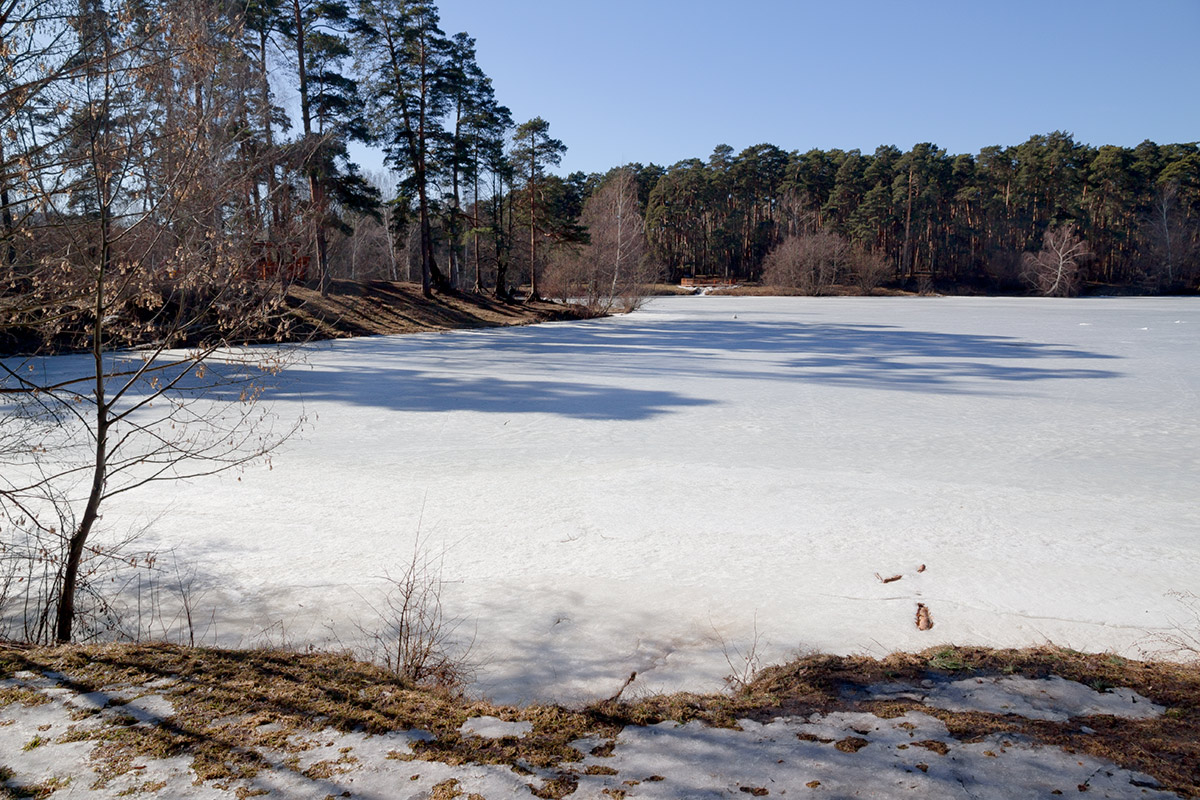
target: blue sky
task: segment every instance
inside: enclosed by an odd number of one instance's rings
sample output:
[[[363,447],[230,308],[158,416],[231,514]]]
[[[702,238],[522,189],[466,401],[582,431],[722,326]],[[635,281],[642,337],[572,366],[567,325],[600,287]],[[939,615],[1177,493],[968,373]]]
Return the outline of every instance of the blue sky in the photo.
[[[905,148],[929,140],[959,154],[991,144],[1016,144],[1035,134],[1061,129],[1090,144],[1134,145],[1147,138],[1163,143],[1200,140],[1200,0],[953,2],[758,0],[439,0],[443,28],[449,35],[464,29],[477,40],[478,60],[518,122],[541,115],[569,148],[560,171],[600,171],[633,160],[667,165],[688,157],[707,157],[715,145],[726,142],[737,150],[765,141],[787,149],[834,148],[871,150],[883,143]]]

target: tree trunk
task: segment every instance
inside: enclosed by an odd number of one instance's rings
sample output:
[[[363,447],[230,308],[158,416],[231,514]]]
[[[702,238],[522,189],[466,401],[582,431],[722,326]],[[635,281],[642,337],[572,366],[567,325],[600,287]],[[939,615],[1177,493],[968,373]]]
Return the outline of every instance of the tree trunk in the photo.
[[[0,215],[2,219],[4,238],[6,245],[6,261],[10,267],[14,266],[16,261],[15,228],[14,218],[12,212],[8,183],[0,183]],[[0,165],[5,164],[5,157],[2,140],[0,140]],[[1,182],[4,176],[0,176]]]
[[[305,44],[306,32],[300,0],[293,0],[293,12],[294,16],[302,128],[305,146],[315,149],[305,154],[307,163],[306,172],[309,180],[313,235],[313,244],[319,290],[323,296],[328,294],[329,284],[326,238],[324,228],[324,194],[320,183],[318,170],[313,162],[317,155],[313,138],[310,101],[308,94],[307,69]]]
[[[911,228],[914,174],[913,170],[910,166],[909,174],[905,224],[904,241],[902,256],[902,269],[905,279],[911,278],[913,263],[911,245]]]
[[[536,256],[536,142],[536,136],[532,136],[530,144],[529,211],[530,215],[530,278],[531,288],[527,301],[532,301],[540,299],[536,278],[537,267]]]
[[[271,119],[269,73],[267,62],[268,35],[265,31],[260,35],[259,48],[259,67],[261,76],[260,91],[261,114],[264,133],[264,142],[266,150],[266,162],[265,166],[267,185],[268,203],[270,207],[270,219],[268,231],[268,240],[272,242],[281,222],[275,166],[275,158],[273,138],[273,128]]]
[[[93,312],[91,352],[94,372],[95,444],[92,481],[86,506],[78,527],[70,539],[56,616],[55,638],[58,643],[69,643],[72,638],[79,567],[87,540],[98,516],[107,476],[108,443],[107,435],[110,422],[105,392],[104,344],[105,288],[111,257],[111,210],[107,176],[109,172],[101,167],[100,144],[93,139],[91,160],[96,179],[96,191],[100,215],[100,248],[95,283],[95,301]]]

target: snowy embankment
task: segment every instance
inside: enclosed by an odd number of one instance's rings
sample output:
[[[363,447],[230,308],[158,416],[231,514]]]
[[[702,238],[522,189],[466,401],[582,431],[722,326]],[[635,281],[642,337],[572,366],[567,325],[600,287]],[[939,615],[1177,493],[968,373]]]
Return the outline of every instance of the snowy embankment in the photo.
[[[273,456],[272,468],[146,489],[114,499],[104,515],[108,530],[122,532],[155,518],[151,540],[196,574],[192,597],[199,640],[223,645],[265,643],[362,645],[378,620],[387,575],[402,573],[418,542],[441,565],[446,612],[464,620],[458,635],[473,640],[481,692],[501,701],[582,701],[611,695],[635,669],[634,690],[712,689],[747,660],[779,661],[798,650],[881,653],[946,643],[1018,646],[1049,641],[1079,649],[1150,653],[1183,612],[1169,591],[1200,591],[1200,369],[1200,305],[1193,299],[834,299],[686,297],[657,299],[632,316],[522,328],[360,339],[317,344],[268,396],[282,418],[306,412],[312,425]],[[928,607],[934,627],[922,632],[914,623],[918,602]]]

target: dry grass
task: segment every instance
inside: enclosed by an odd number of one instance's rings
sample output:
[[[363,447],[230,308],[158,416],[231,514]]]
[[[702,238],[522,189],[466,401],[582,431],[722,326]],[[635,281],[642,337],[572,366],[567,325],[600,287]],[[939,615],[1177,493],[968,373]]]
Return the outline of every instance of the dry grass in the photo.
[[[742,284],[731,287],[713,289],[708,294],[727,296],[808,296],[812,293],[797,288],[772,286],[756,284]],[[822,289],[822,296],[916,296],[915,292],[899,289],[879,287],[866,291],[854,284],[837,284]]]
[[[670,283],[655,283],[644,287],[645,293],[649,296],[686,296],[698,294],[698,289],[691,287],[686,287]]]
[[[1017,650],[978,648],[937,648],[915,654],[897,654],[884,658],[814,656],[763,671],[743,696],[751,708],[746,716],[758,718],[847,707],[838,697],[877,683],[892,681],[918,682],[931,677],[1018,675],[1033,678],[1057,676],[1102,690],[1120,686],[1134,690],[1168,709],[1162,717],[1146,720],[1131,720],[1107,716],[1090,717],[1086,724],[1095,733],[1083,733],[1077,720],[1061,723],[1026,719],[1013,715],[941,711],[913,701],[855,701],[850,707],[886,717],[898,716],[917,709],[943,720],[952,736],[964,742],[974,742],[996,733],[1022,734],[1044,744],[1107,759],[1125,768],[1148,773],[1170,790],[1190,796],[1200,796],[1200,664],[1132,661],[1110,654],[1094,654],[1048,646]]]
[[[333,281],[327,294],[323,296],[316,290],[299,286],[289,288],[288,301],[295,322],[293,332],[296,337],[321,339],[533,324],[548,321],[587,318],[589,313],[584,307],[540,301],[528,303],[503,303],[491,297],[466,293],[439,295],[429,300],[422,296],[419,284],[381,281],[359,282]]]
[[[95,741],[103,782],[130,770],[136,758],[189,755],[199,778],[220,787],[263,768],[256,747],[301,750],[316,731],[327,729],[373,733],[417,729],[428,731],[434,738],[413,745],[413,753],[394,756],[406,760],[501,764],[528,775],[529,767],[555,769],[557,777],[534,788],[541,797],[565,797],[575,789],[581,754],[569,745],[582,738],[600,739],[596,754],[610,753],[616,736],[625,726],[696,720],[732,728],[740,718],[759,719],[842,710],[868,711],[890,718],[917,709],[943,720],[953,736],[967,742],[1005,731],[1103,758],[1150,775],[1175,792],[1200,795],[1200,667],[1161,662],[1142,662],[1048,647],[1019,650],[945,648],[878,659],[815,655],[763,670],[738,693],[661,695],[626,702],[608,701],[579,710],[555,706],[501,707],[443,692],[414,689],[386,670],[337,654],[199,649],[162,645],[112,645],[12,650],[0,653],[0,677],[22,670],[67,674],[71,687],[83,692],[155,684],[174,702],[176,714],[154,727],[115,724],[75,731],[67,737]],[[1168,709],[1162,718],[1136,721],[1094,716],[1085,724],[1096,733],[1082,734],[1078,720],[1060,724],[1005,715],[939,711],[909,700],[871,700],[863,690],[874,683],[969,675],[1058,676],[1101,689],[1125,685]],[[458,733],[465,719],[483,715],[533,723],[533,732],[520,738],[486,739]],[[335,771],[350,763],[344,753],[341,758],[314,768]],[[31,697],[11,693],[6,702],[35,702]]]

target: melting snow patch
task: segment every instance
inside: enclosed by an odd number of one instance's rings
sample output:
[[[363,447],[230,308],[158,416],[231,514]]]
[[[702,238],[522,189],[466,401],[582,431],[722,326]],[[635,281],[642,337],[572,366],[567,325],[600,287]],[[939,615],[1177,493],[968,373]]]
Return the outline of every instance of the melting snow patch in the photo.
[[[491,716],[470,718],[461,726],[460,733],[465,736],[475,736],[488,739],[519,738],[524,736],[532,731],[532,722],[507,722]]]
[[[98,691],[89,693],[74,695],[65,695],[67,699],[64,701],[66,705],[86,710],[94,710],[98,711],[107,707],[110,703],[112,699],[111,695],[105,692]]]
[[[166,697],[156,694],[147,694],[116,707],[123,714],[136,720],[137,725],[152,725],[157,724],[174,715],[175,711],[173,703]]]
[[[905,684],[886,684],[869,687],[869,693],[878,696],[919,700],[930,706],[950,711],[974,711],[999,714],[1015,714],[1026,718],[1053,721],[1065,721],[1071,718],[1098,715],[1109,715],[1132,719],[1145,719],[1161,715],[1164,709],[1130,689],[1116,688],[1106,692],[1099,692],[1080,683],[1055,676],[1037,680],[1016,676],[1006,677],[972,678],[920,688]]]
[[[1167,798],[1175,795],[1152,791],[1157,785],[1151,777],[1119,768],[1111,763],[1055,747],[1042,747],[1017,734],[995,734],[975,743],[962,743],[950,736],[943,722],[917,711],[889,720],[865,713],[841,712],[802,718],[781,718],[767,724],[740,720],[741,730],[713,728],[696,721],[682,725],[672,722],[623,729],[613,750],[584,758],[577,791],[571,797],[604,800],[618,791],[641,798],[714,798],[736,796],[775,796],[819,790],[826,797],[992,798],[996,799],[1088,793],[1090,797],[1125,798]]]

